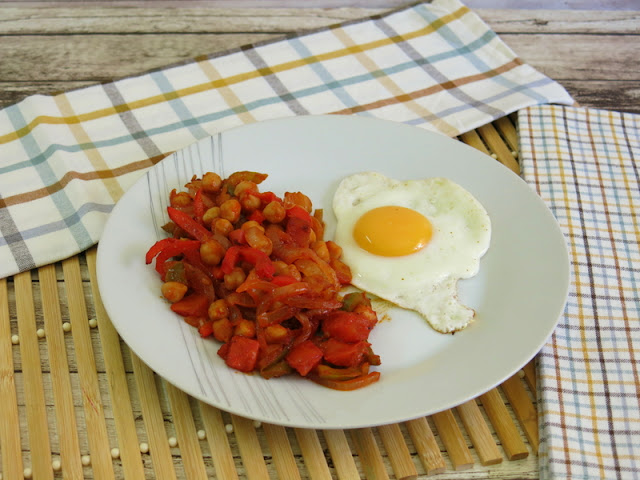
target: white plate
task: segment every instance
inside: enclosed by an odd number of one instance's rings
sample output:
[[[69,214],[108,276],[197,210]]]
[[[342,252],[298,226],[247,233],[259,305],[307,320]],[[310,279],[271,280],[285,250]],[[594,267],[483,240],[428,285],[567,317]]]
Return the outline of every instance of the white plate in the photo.
[[[220,409],[257,420],[289,426],[329,429],[362,427],[391,423],[427,415],[458,405],[498,385],[525,365],[539,350],[554,329],[565,304],[569,281],[569,263],[565,240],[552,214],[526,183],[499,162],[458,141],[411,126],[363,117],[307,116],[261,122],[233,129],[203,140],[163,160],[127,192],[113,210],[100,241],[97,260],[99,288],[109,316],[124,341],[154,371],[185,392]],[[330,203],[338,183],[344,176],[363,171],[378,171],[396,180],[446,176],[469,190],[484,206],[492,219],[492,243],[475,278],[459,282],[461,300],[478,311],[476,321],[464,331],[449,336],[434,332],[419,315],[395,308],[388,311],[389,321],[380,322],[370,337],[375,352],[382,357],[380,382],[353,392],[336,392],[295,376],[268,380],[230,370],[216,354],[219,343],[198,337],[197,331],[171,312],[160,296],[160,280],[152,267],[144,264],[147,249],[164,234],[159,227],[166,222],[167,195],[172,188],[181,188],[193,175],[216,170],[222,177],[239,170],[253,170],[270,174],[260,188],[282,195],[286,191],[302,191],[310,197],[316,208],[324,208],[328,239],[336,227]]]

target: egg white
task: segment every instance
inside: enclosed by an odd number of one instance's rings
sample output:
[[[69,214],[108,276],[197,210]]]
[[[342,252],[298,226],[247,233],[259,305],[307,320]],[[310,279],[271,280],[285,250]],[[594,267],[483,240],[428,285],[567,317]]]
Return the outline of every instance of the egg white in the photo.
[[[481,258],[489,248],[491,233],[491,223],[488,213],[477,199],[461,186],[446,178],[431,178],[419,180],[397,181],[376,172],[364,172],[347,177],[341,181],[333,198],[333,207],[337,220],[335,240],[343,249],[343,261],[352,269],[352,285],[404,308],[414,310],[423,316],[436,331],[447,333],[463,329],[474,319],[475,311],[459,302],[457,296],[457,283],[459,279],[472,277],[478,273]],[[431,222],[433,230],[431,241],[422,249],[406,256],[386,257],[369,253],[358,245],[353,236],[354,226],[362,214],[374,208],[387,205],[406,207],[419,212]]]

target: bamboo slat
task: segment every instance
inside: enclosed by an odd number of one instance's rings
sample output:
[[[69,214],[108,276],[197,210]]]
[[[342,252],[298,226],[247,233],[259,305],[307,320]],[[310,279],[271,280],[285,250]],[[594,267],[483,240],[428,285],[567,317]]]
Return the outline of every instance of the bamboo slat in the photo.
[[[477,131],[486,143],[489,148],[496,154],[498,160],[513,171],[518,174],[520,173],[520,169],[519,165],[508,146],[503,141],[493,124],[488,124],[478,128]]]
[[[285,428],[281,426],[266,423],[262,425],[264,430],[279,478],[285,478],[294,480],[301,478]]]
[[[251,420],[236,415],[232,415],[233,428],[238,444],[247,476],[248,480],[256,480],[269,479],[269,474],[264,459],[261,446],[254,426]]]
[[[176,480],[176,474],[170,449],[167,441],[160,402],[154,378],[154,374],[133,352],[131,356],[142,414],[147,434],[149,451],[153,466],[154,473],[159,480]]]
[[[52,390],[54,395],[60,448],[61,466],[68,478],[81,478],[83,474],[80,453],[77,425],[74,408],[64,335],[62,316],[56,278],[55,265],[50,265],[39,268],[39,277],[45,330],[49,353],[49,360],[52,379]]]
[[[114,474],[107,431],[105,421],[104,410],[99,388],[94,355],[91,339],[78,257],[72,257],[62,262],[68,301],[73,340],[77,361],[85,417],[89,444],[91,468],[95,477],[100,480],[113,478]]]
[[[480,410],[475,400],[471,400],[460,405],[456,409],[468,434],[482,464],[483,465],[492,465],[502,462],[502,457]]]
[[[534,452],[537,453],[539,443],[537,411],[529,398],[522,382],[517,374],[504,382],[501,387],[512,407],[514,412],[524,431]]]
[[[525,381],[526,381],[529,388],[532,393],[533,398],[537,398],[537,379],[536,374],[535,359],[526,364],[523,368]]]
[[[351,430],[351,438],[362,465],[365,478],[372,480],[385,480],[389,478],[383,459],[371,428],[363,428]]]
[[[9,299],[6,279],[0,279],[0,405],[3,405],[0,409],[0,452],[2,456],[2,470],[8,478],[19,478],[23,473],[23,463],[20,439],[20,427],[14,371],[12,336],[11,331],[11,321],[9,309]]]
[[[234,480],[238,479],[238,475],[226,432],[221,412],[216,408],[204,403],[200,403],[200,408],[206,434],[210,447],[213,461],[217,477],[223,479]]]
[[[407,429],[418,454],[420,460],[427,474],[433,474],[445,472],[446,466],[445,461],[431,429],[428,424],[426,417],[422,417],[406,422]]]
[[[43,385],[33,297],[30,272],[24,272],[13,277],[16,291],[16,305],[20,344],[20,351],[25,385],[24,385],[28,430],[32,446],[31,454],[31,469],[36,478],[53,479],[52,461],[47,417],[44,399],[44,389]]]
[[[397,479],[409,480],[417,478],[417,471],[414,464],[400,428],[399,424],[382,425],[377,428],[386,451],[389,456],[390,463]]]
[[[170,401],[177,438],[179,444],[185,472],[185,476],[190,479],[199,480],[207,480],[207,474],[205,466],[202,460],[203,456],[197,437],[197,433],[187,394],[177,388],[168,382],[164,382],[166,387]]]
[[[303,458],[306,469],[308,471],[310,479],[315,480],[331,480],[331,473],[327,464],[325,456],[319,439],[316,431],[312,429],[295,428],[294,430]]]
[[[516,460],[528,457],[528,451],[514,423],[511,419],[509,412],[502,399],[497,389],[493,389],[480,396],[484,409],[494,428],[501,442],[506,455],[509,460]]]
[[[324,436],[326,441],[337,472],[338,479],[343,480],[359,478],[358,470],[351,452],[350,446],[343,430],[324,430]]]
[[[122,464],[124,476],[128,478],[140,478],[144,476],[143,464],[138,446],[137,436],[129,391],[126,379],[124,364],[118,335],[110,321],[104,308],[97,285],[96,258],[96,248],[92,248],[87,252],[86,257],[90,274],[93,298],[100,335],[102,349],[113,408],[115,424],[118,435],[118,448]]]
[[[445,410],[445,411],[437,413],[432,416],[433,421],[445,447],[449,453],[450,458],[455,470],[463,470],[471,468],[474,462],[473,458],[470,453],[464,438],[451,410]]]

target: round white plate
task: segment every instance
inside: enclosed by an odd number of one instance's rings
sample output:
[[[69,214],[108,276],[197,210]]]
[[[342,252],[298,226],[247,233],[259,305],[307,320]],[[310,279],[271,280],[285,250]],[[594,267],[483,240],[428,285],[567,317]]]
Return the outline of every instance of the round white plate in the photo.
[[[260,122],[233,129],[203,140],[162,160],[131,188],[115,206],[100,241],[97,261],[99,288],[110,319],[128,346],[159,375],[194,397],[223,410],[262,421],[289,426],[327,429],[364,427],[402,421],[442,411],[480,395],[514,374],[537,353],[553,330],[564,308],[569,284],[569,261],[564,237],[550,211],[526,183],[499,162],[458,141],[411,126],[363,117],[307,116]],[[331,207],[333,194],[341,178],[360,171],[376,171],[400,180],[444,176],[467,188],[485,207],[492,220],[492,240],[477,277],[459,282],[460,299],[477,311],[476,320],[468,328],[451,336],[436,333],[417,313],[391,308],[369,338],[382,359],[380,382],[353,392],[334,391],[295,376],[268,380],[230,370],[217,355],[218,342],[203,338],[171,311],[160,295],[160,280],[153,267],[144,264],[145,253],[154,242],[164,236],[160,226],[168,221],[166,209],[170,189],[183,187],[193,175],[215,170],[223,177],[240,170],[252,170],[270,174],[260,189],[281,195],[286,191],[302,191],[312,199],[315,208],[324,208],[328,239],[332,236],[336,224]]]

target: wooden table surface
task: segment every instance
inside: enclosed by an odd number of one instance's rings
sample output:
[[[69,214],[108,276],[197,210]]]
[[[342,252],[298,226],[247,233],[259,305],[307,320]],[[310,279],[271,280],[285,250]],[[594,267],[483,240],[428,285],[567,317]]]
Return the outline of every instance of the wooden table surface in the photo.
[[[309,1],[304,8],[290,6],[301,2],[266,0],[262,2],[241,0],[236,2],[223,1],[197,2],[152,2],[11,2],[0,4],[0,107],[8,106],[30,95],[54,93],[132,75],[184,60],[301,30],[368,16],[411,3],[400,0],[353,1],[349,4],[328,0]],[[640,12],[626,9],[608,10],[505,9],[484,7],[505,3],[478,0],[468,3],[526,62],[563,84],[581,106],[640,113]],[[436,477],[446,479],[475,478],[538,478],[537,457],[530,454],[526,459],[455,472],[451,467]],[[599,3],[586,1],[565,3],[591,8]],[[86,264],[81,264],[83,280],[89,277]],[[621,1],[616,4],[625,8],[634,3]],[[135,42],[136,50],[128,48]]]

